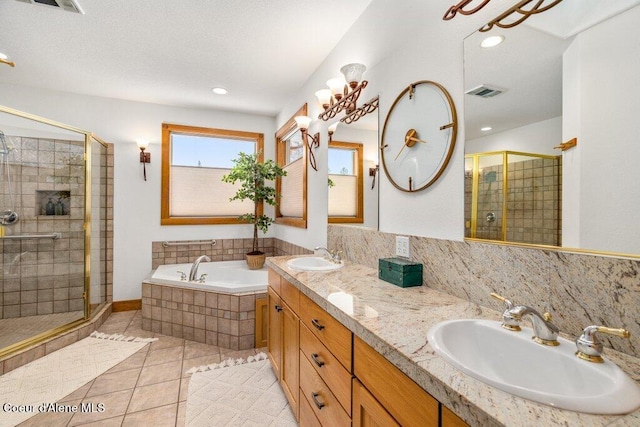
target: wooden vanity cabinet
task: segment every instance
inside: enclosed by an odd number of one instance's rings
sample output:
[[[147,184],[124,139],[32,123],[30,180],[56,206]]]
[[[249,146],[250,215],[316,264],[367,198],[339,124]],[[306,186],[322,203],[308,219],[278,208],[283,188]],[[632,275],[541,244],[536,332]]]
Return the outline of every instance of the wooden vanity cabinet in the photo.
[[[268,353],[272,364],[293,411],[301,426],[351,426],[355,427],[378,426],[462,427],[467,425],[452,412],[441,404],[379,353],[359,338],[354,336],[348,329],[282,277],[269,269]]]
[[[274,371],[297,419],[299,419],[299,377],[300,373],[299,364],[299,334],[300,322],[296,312],[299,308],[299,290],[279,276],[269,274],[269,284],[268,293],[269,305],[268,318],[269,324],[268,351]]]

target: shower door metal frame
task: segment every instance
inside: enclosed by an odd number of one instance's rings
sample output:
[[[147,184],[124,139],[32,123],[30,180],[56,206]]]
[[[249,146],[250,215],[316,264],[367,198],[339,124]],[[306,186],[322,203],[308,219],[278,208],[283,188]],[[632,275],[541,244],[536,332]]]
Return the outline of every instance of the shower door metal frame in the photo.
[[[556,159],[558,156],[506,150],[507,151],[497,151],[473,153],[465,155],[465,159],[473,159],[472,180],[472,191],[470,235],[469,239],[475,239],[483,241],[488,241],[507,242],[507,224],[508,206],[507,202],[508,196],[508,155],[517,155],[545,159]],[[479,161],[480,157],[491,156],[497,156],[502,155],[502,209],[501,236],[500,240],[477,237],[478,207],[479,166]]]
[[[84,210],[84,221],[83,225],[84,235],[84,290],[83,294],[84,304],[84,314],[83,318],[34,336],[30,338],[0,349],[0,358],[29,346],[36,344],[82,324],[91,318],[90,298],[91,272],[91,201],[92,194],[91,181],[91,155],[92,151],[91,140],[93,139],[107,149],[108,144],[103,140],[90,132],[76,127],[8,107],[0,105],[0,113],[4,113],[58,128],[84,135],[84,163],[85,169]],[[108,295],[105,295],[105,301],[100,303],[94,312],[98,312],[101,306],[107,302]]]

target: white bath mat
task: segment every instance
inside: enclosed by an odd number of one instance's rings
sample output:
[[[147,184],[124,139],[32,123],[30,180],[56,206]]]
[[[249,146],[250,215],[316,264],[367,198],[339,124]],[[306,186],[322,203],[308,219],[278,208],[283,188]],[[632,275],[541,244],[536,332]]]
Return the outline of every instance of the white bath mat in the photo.
[[[186,426],[191,427],[224,426],[297,426],[297,422],[285,396],[268,360],[263,360],[248,362],[244,361],[234,366],[213,368],[207,371],[194,373],[189,381],[186,409]]]
[[[129,340],[102,334],[103,338],[89,337],[61,349],[0,376],[0,427],[14,426],[39,413],[43,404],[53,404],[108,370],[143,348],[148,342],[135,341],[135,337],[123,337]]]

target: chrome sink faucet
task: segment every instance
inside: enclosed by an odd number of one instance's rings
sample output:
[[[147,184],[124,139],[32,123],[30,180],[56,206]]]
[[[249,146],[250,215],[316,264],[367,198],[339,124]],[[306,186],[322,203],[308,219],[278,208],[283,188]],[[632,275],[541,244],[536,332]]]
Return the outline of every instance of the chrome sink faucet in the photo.
[[[503,322],[502,324],[503,328],[514,331],[521,331],[520,324],[525,316],[531,319],[534,335],[533,340],[540,344],[551,346],[556,346],[560,344],[557,339],[559,332],[558,327],[551,323],[551,314],[547,313],[541,314],[532,307],[521,305],[514,306],[509,300],[492,292],[491,296],[505,303],[506,308],[502,316]]]
[[[191,267],[191,269],[189,275],[189,281],[196,281],[197,273],[197,272],[199,265],[202,261],[209,262],[212,260],[209,257],[205,255],[200,255],[194,262]]]
[[[319,246],[314,248],[314,251],[324,251],[329,260],[334,263],[339,264],[342,262],[341,255],[342,255],[342,251],[336,250],[330,250],[324,247],[319,247]]]

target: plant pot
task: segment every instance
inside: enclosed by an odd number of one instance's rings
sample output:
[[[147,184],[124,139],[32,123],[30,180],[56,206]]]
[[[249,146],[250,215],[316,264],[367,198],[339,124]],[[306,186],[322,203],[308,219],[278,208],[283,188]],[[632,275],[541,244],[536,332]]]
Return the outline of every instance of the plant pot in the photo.
[[[251,270],[255,270],[262,269],[264,265],[266,257],[267,256],[263,253],[259,253],[261,254],[246,254],[246,261],[249,269]]]

